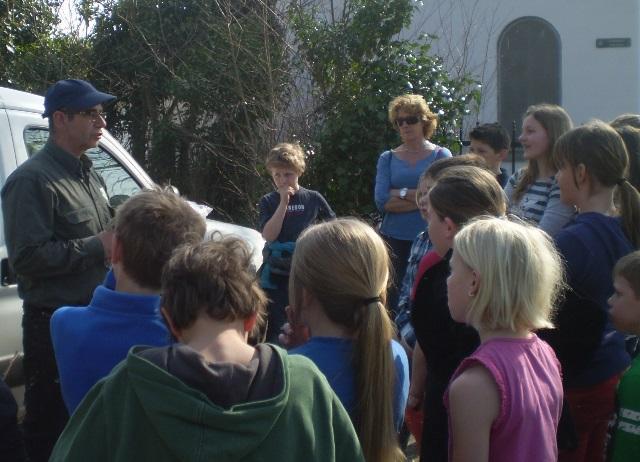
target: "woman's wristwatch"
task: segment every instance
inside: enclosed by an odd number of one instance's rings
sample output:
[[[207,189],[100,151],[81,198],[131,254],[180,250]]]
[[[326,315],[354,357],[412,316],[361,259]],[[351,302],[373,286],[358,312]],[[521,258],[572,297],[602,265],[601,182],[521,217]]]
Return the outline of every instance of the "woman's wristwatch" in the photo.
[[[405,187],[405,188],[400,189],[399,194],[400,199],[405,200],[408,192],[408,188]]]

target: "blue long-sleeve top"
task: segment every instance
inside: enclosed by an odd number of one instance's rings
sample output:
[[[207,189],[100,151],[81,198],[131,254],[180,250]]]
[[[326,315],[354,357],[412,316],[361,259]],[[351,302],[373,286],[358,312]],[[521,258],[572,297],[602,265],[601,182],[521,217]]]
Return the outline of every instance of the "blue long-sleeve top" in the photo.
[[[445,148],[436,146],[432,154],[421,160],[414,166],[396,156],[393,150],[384,151],[378,158],[374,197],[377,208],[384,216],[380,230],[382,234],[400,240],[413,241],[419,232],[423,231],[426,225],[418,210],[398,213],[385,211],[384,207],[391,197],[390,190],[406,188],[411,189],[417,188],[419,177],[433,162],[442,158],[451,157],[451,152]]]

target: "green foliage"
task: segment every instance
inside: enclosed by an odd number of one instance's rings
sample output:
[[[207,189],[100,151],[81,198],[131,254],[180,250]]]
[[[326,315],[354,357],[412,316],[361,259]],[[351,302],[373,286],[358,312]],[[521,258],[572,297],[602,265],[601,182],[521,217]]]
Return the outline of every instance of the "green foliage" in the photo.
[[[88,64],[88,49],[86,41],[71,35],[63,35],[54,30],[58,22],[56,12],[62,1],[56,0],[18,0],[12,1],[0,0],[0,85],[18,88],[24,90],[43,93],[50,84],[62,78],[77,77],[86,77],[90,68]]]
[[[195,200],[210,203],[222,218],[248,224],[256,219],[255,200],[267,187],[259,178],[258,170],[264,154],[274,142],[274,116],[282,105],[280,93],[286,82],[286,62],[279,21],[270,4],[257,0],[198,0],[186,1],[163,0],[155,1],[122,0],[108,4],[98,13],[93,44],[93,54],[96,71],[94,79],[119,97],[119,102],[109,113],[109,128],[128,140],[130,149],[136,158],[146,166],[157,182],[174,184],[185,195]]]
[[[439,113],[439,128],[433,140],[448,147],[453,151],[458,150],[457,129],[468,104],[478,95],[473,81],[467,78],[455,79],[448,75],[438,57],[431,56],[428,36],[415,41],[398,39],[397,34],[410,23],[414,8],[411,0],[345,0],[344,15],[334,21],[331,15],[294,3],[290,6],[289,13],[300,53],[300,64],[312,78],[314,94],[317,98],[314,117],[318,122],[308,142],[314,147],[308,175],[305,180],[325,194],[329,202],[339,214],[366,215],[374,212],[373,191],[377,158],[382,151],[399,145],[399,138],[387,120],[387,107],[393,97],[409,92],[424,95],[432,111]]]

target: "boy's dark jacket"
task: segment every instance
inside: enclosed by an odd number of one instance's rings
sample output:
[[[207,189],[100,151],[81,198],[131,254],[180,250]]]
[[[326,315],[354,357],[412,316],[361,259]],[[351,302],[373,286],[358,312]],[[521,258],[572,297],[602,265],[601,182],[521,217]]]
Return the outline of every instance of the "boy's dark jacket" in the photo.
[[[284,386],[279,394],[269,399],[235,405],[227,410],[215,405],[201,392],[188,386],[166,371],[138,355],[139,347],[134,347],[126,359],[115,368],[109,376],[94,386],[72,417],[56,445],[50,461],[173,461],[324,461],[364,461],[355,431],[347,413],[325,379],[311,361],[301,356],[290,356],[283,350],[273,347],[282,364]]]

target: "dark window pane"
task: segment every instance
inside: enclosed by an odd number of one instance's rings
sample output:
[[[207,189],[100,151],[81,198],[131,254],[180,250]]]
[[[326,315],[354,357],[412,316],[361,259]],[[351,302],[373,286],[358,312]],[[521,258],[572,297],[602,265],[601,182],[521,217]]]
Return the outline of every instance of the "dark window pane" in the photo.
[[[505,27],[498,41],[498,115],[500,123],[511,132],[512,122],[516,121],[516,134],[520,133],[522,116],[529,105],[546,102],[547,103],[561,104],[560,70],[561,56],[559,36],[556,30],[544,19],[532,17],[526,17],[515,20]]]

